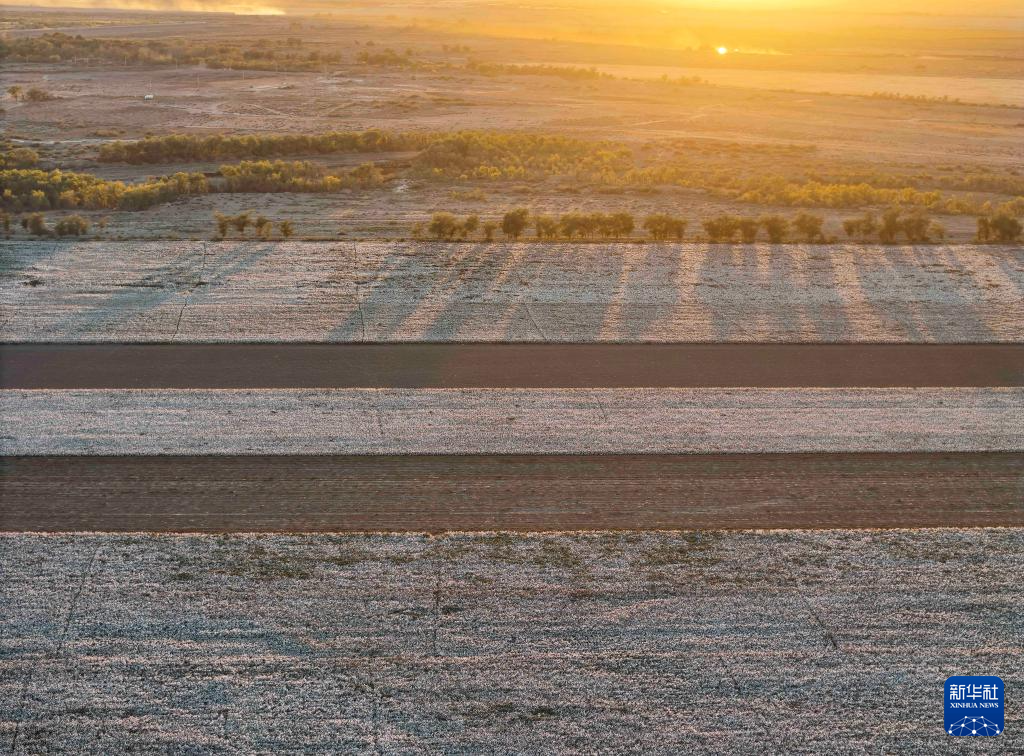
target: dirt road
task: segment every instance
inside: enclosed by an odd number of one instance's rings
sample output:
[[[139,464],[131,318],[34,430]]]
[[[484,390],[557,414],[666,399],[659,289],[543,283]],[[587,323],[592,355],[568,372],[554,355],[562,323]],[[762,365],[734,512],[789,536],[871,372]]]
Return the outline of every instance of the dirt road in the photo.
[[[316,532],[490,530],[537,531],[624,529],[848,528],[1024,526],[1024,453],[862,454],[585,455],[98,457],[1,457],[0,531]]]
[[[562,344],[332,344],[0,345],[0,389],[344,388],[425,388],[822,387],[1014,387],[1024,385],[1024,344]]]

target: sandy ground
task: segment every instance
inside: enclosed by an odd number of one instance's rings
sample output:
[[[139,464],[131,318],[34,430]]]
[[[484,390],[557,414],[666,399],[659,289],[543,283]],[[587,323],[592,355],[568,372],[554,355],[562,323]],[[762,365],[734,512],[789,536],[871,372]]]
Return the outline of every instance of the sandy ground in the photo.
[[[980,744],[952,742],[942,731],[942,682],[951,674],[996,674],[1012,692],[1022,685],[1020,601],[1024,530],[969,530],[537,535],[193,537],[109,536],[0,536],[5,578],[0,584],[0,736],[13,753],[258,752],[583,752],[599,747],[620,752],[813,753],[951,753]],[[1007,695],[1006,732],[991,746],[1004,753],[1023,749],[1021,709]]]
[[[966,103],[983,103],[1024,107],[1024,81],[1003,77],[920,76],[883,74],[764,70],[728,68],[625,65],[603,64],[594,67],[617,77],[657,79],[666,76],[671,79],[690,76],[695,76],[715,84],[756,89],[778,90],[820,94],[825,93],[870,96],[876,93],[897,93],[907,96],[958,99]]]
[[[1024,251],[1021,247],[935,246],[861,247],[857,246],[492,244],[240,242],[34,243],[0,243],[2,341],[562,341],[748,341],[1012,342],[1024,340]]]
[[[323,71],[302,73],[217,70],[188,66],[178,68],[7,64],[3,71],[10,84],[45,87],[61,99],[39,103],[7,103],[5,117],[12,137],[43,141],[92,140],[97,130],[116,128],[130,135],[181,132],[316,132],[337,129],[441,130],[494,129],[538,130],[630,140],[684,137],[744,142],[803,144],[821,156],[888,165],[894,163],[930,165],[965,162],[1010,167],[1020,164],[1019,109],[994,105],[920,104],[828,93],[824,90],[871,92],[895,88],[903,94],[950,94],[956,97],[1021,103],[1021,89],[1014,79],[915,77],[769,72],[750,73],[752,86],[670,86],[652,81],[578,81],[529,76],[486,77],[461,71],[415,72],[347,65],[326,66]],[[723,71],[714,75],[741,82],[748,73]],[[775,89],[792,86],[814,91],[766,91],[775,77]]]
[[[384,454],[651,453],[923,451],[1024,451],[1024,389],[596,389],[574,390],[517,389],[409,390],[367,389],[311,390],[12,390],[0,392],[0,414],[7,423],[0,446],[3,455],[126,454]]]

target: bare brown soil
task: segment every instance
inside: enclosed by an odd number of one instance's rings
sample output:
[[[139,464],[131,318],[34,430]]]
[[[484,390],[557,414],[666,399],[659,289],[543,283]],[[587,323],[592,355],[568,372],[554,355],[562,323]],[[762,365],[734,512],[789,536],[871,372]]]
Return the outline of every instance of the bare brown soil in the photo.
[[[541,531],[628,529],[978,527],[1024,525],[1024,453],[849,454],[490,456],[7,457],[0,459],[3,493],[0,503],[0,531],[154,531],[177,532],[403,531],[488,530]]]
[[[40,389],[413,388],[823,387],[995,387],[1024,386],[1024,345],[1014,344],[539,344],[129,344],[57,345],[31,344],[0,346],[0,389]]]

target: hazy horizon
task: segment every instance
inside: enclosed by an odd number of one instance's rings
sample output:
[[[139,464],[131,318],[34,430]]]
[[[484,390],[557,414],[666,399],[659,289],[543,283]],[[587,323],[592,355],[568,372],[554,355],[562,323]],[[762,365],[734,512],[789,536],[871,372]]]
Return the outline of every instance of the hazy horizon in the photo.
[[[722,15],[737,12],[771,15],[791,12],[861,16],[903,16],[973,18],[1000,17],[1024,18],[1024,11],[1019,3],[1012,0],[982,0],[971,5],[969,10],[955,0],[942,0],[928,3],[916,0],[858,2],[852,0],[687,0],[645,2],[639,7],[662,13],[694,11],[701,14]],[[328,0],[257,0],[252,2],[228,0],[40,0],[33,3],[0,3],[4,7],[82,10],[130,10],[160,12],[222,12],[244,14],[302,15],[337,12],[372,12],[389,8],[408,7],[419,3],[332,2]],[[555,4],[536,2],[537,7],[568,9],[586,7],[605,9],[617,7],[615,0],[582,2],[568,1]],[[444,4],[422,3],[423,9],[438,9],[500,7],[468,0]],[[516,7],[527,10],[530,3],[517,3]]]

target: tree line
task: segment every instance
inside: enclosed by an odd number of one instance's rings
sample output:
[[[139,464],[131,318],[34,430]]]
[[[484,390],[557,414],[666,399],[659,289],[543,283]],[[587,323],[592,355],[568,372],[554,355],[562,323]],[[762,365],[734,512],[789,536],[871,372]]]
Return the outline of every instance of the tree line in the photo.
[[[985,216],[977,218],[977,230],[976,239],[980,242],[1014,243],[1020,241],[1024,232],[1024,224],[1016,217],[1006,212],[998,212],[990,216]]]
[[[102,179],[90,174],[32,169],[0,169],[0,207],[16,212],[79,208],[93,210],[107,209],[142,210],[189,195],[204,194],[209,191],[209,183],[202,173],[177,173],[169,177],[154,179],[135,184]]]
[[[367,163],[341,173],[327,174],[321,166],[308,161],[242,161],[236,165],[222,165],[219,172],[224,182],[217,190],[232,193],[268,193],[285,192],[308,193],[330,193],[352,188],[368,189],[381,185],[386,180],[383,171],[373,163]]]
[[[506,240],[518,241],[532,229],[537,240],[615,240],[630,239],[636,227],[634,216],[627,212],[603,213],[570,212],[559,216],[531,213],[527,208],[517,208],[504,214],[500,220],[483,220],[474,213],[461,219],[449,212],[436,212],[428,222],[414,225],[413,238],[446,241],[470,240],[479,232],[481,241],[492,242],[499,229]],[[808,213],[801,213],[792,218],[776,215],[766,215],[756,218],[721,214],[703,221],[701,225],[708,241],[715,243],[753,243],[764,241],[774,244],[790,242],[835,243],[838,239],[823,232],[824,218]],[[878,218],[870,213],[843,221],[842,226],[849,239],[864,242],[896,243],[901,237],[912,244],[944,239],[945,230],[917,209],[890,208]],[[260,214],[245,211],[234,215],[215,212],[216,241],[228,238],[233,231],[243,239],[251,227],[256,238],[270,241],[276,224],[281,239],[288,240],[295,234],[294,224],[288,220],[273,221]],[[978,217],[976,241],[980,243],[1018,243],[1024,233],[1024,224],[1014,216],[1004,213]],[[79,215],[64,216],[50,229],[42,213],[37,212],[21,217],[21,227],[34,236],[83,236],[89,232],[90,222]],[[652,241],[684,241],[689,221],[664,212],[645,216],[641,226]],[[7,236],[11,233],[12,217],[0,210],[0,225]],[[103,217],[97,224],[106,229],[107,220]]]
[[[12,85],[5,90],[9,96],[17,102],[43,102],[57,99],[54,95],[48,91],[38,87],[30,87],[26,89],[19,85]]]
[[[74,209],[99,210],[103,209],[142,210],[187,196],[217,192],[240,193],[328,193],[351,189],[366,189],[380,186],[387,178],[378,166],[368,163],[340,173],[327,174],[321,166],[307,161],[243,161],[237,164],[221,165],[218,180],[212,181],[201,173],[176,173],[168,177],[154,178],[135,184],[103,179],[90,174],[40,169],[0,169],[0,207],[16,212]]]
[[[465,131],[450,133],[389,132],[377,130],[304,134],[264,134],[229,136],[163,135],[133,141],[119,140],[101,144],[97,158],[103,163],[156,164],[311,155],[405,151],[420,150],[410,165],[411,174],[425,178],[472,178],[483,179],[541,177],[569,174],[597,174],[620,173],[632,164],[630,149],[607,142],[596,142],[569,137],[511,132]]]
[[[632,239],[638,224],[633,214],[624,211],[583,213],[573,211],[558,216],[517,208],[505,213],[500,219],[482,220],[476,213],[460,218],[449,212],[436,212],[428,222],[413,225],[413,238],[445,241],[468,240],[477,236],[484,241],[493,241],[499,229],[506,240],[517,241],[529,235],[538,240],[613,240]],[[774,214],[753,217],[720,214],[702,221],[701,226],[706,240],[713,243],[755,243],[761,241],[777,244],[790,242],[809,243],[837,243],[838,237],[825,234],[825,218],[811,213],[802,212],[790,217]],[[877,217],[872,213],[844,220],[842,226],[847,238],[854,241],[890,244],[903,240],[909,243],[924,243],[944,240],[946,230],[919,208],[891,207]],[[998,213],[978,218],[977,241],[1007,243],[1020,241],[1023,224],[1012,215]],[[683,241],[690,225],[687,219],[664,213],[656,213],[645,216],[639,225],[650,239],[656,241]]]
[[[213,213],[216,229],[215,240],[222,240],[227,238],[232,229],[240,236],[244,238],[247,229],[252,227],[257,238],[268,241],[272,238],[275,222],[261,214],[254,216],[249,210],[233,215],[229,215],[218,212]],[[292,237],[295,231],[293,222],[287,220],[276,221],[281,238],[286,240]]]
[[[21,227],[33,236],[42,237],[54,236],[63,237],[74,237],[83,236],[87,234],[91,226],[90,222],[80,215],[74,214],[59,218],[52,228],[47,225],[45,217],[42,213],[32,213],[21,218],[20,223]],[[6,237],[10,237],[12,225],[11,216],[4,212],[0,212],[0,224]],[[102,226],[107,225],[104,219]]]

